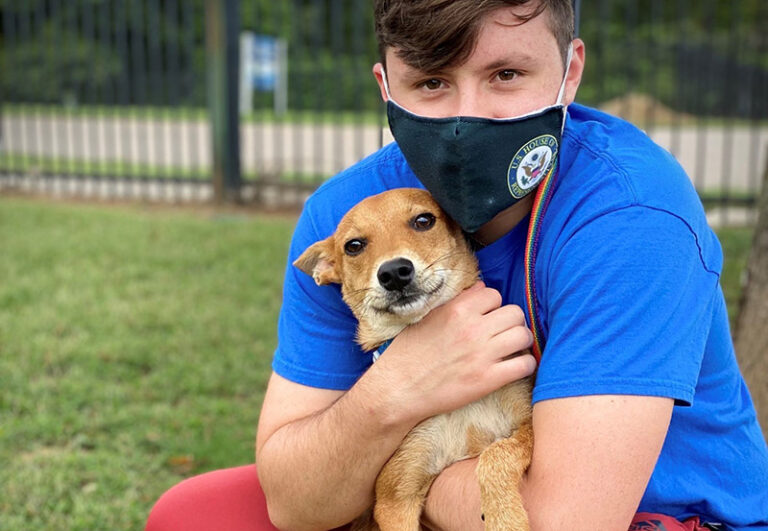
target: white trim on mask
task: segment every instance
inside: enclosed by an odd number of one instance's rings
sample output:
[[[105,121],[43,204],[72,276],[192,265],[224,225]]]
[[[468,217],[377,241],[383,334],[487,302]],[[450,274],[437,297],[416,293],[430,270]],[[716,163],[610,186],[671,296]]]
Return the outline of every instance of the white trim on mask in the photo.
[[[571,62],[573,53],[573,42],[569,46],[567,54],[565,71],[561,85],[557,97],[556,104],[562,104],[562,100],[564,96],[567,77],[569,72]]]
[[[573,53],[573,43],[569,45],[566,61],[566,67],[562,82],[560,86],[555,104],[543,107],[525,114],[513,117],[505,118],[482,118],[493,121],[500,122],[514,121],[526,118],[543,113],[553,108],[561,107],[564,116],[562,129],[564,130],[566,113],[566,106],[562,102],[565,92],[566,82]],[[382,64],[381,72],[384,89],[388,100],[401,109],[415,116],[422,118],[434,118],[413,112],[407,109],[395,101],[392,97],[389,88],[386,73]],[[447,118],[461,118],[458,116],[453,116]],[[475,119],[481,117],[471,117]]]

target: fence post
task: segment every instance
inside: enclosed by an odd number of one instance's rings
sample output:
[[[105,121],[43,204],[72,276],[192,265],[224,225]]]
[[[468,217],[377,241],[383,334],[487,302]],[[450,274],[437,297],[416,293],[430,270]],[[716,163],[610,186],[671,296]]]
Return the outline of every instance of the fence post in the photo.
[[[205,0],[206,32],[207,93],[212,135],[213,165],[212,173],[215,202],[236,202],[240,200],[241,183],[240,164],[238,99],[239,79],[239,24],[238,15],[239,0]]]
[[[579,32],[581,13],[581,0],[572,0],[572,4],[574,13],[574,37],[579,37]]]

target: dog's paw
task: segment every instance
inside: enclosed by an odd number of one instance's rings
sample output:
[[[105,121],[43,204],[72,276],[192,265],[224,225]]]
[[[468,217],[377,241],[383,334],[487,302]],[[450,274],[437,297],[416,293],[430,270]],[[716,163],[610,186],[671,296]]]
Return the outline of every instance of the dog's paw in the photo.
[[[364,513],[352,522],[350,526],[350,531],[380,531],[380,529],[376,522],[374,518],[373,509],[371,508]]]

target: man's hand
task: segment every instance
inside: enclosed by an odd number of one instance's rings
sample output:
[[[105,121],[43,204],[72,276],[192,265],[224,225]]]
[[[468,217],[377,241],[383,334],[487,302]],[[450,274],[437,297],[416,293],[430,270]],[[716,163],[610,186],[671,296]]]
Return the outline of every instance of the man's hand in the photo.
[[[529,354],[513,357],[509,356],[530,347],[533,335],[526,326],[524,313],[520,307],[513,305],[502,306],[499,292],[478,282],[451,301],[433,310],[420,322],[404,330],[393,342],[371,371],[371,376],[385,380],[381,385],[391,394],[394,408],[407,416],[402,421],[415,423],[432,416],[457,409],[492,392],[506,384],[530,375],[535,371],[535,359]]]

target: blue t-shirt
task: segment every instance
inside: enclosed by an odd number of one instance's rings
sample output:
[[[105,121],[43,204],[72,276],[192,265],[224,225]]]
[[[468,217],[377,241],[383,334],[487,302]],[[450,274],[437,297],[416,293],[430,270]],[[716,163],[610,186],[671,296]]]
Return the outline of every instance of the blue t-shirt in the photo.
[[[559,175],[543,222],[535,270],[538,302],[546,344],[537,375],[533,401],[593,394],[623,394],[674,398],[676,404],[663,449],[638,510],[661,513],[682,519],[700,515],[704,521],[726,523],[729,529],[768,529],[768,451],[748,392],[736,362],[719,278],[723,254],[691,182],[676,161],[633,125],[575,103],[570,106],[561,146]],[[347,390],[372,363],[371,353],[362,352],[353,339],[357,322],[341,298],[339,286],[316,286],[313,279],[290,265],[309,245],[332,234],[342,216],[363,198],[396,187],[422,187],[394,142],[328,181],[309,198],[298,223],[290,250],[273,369],[282,377],[310,387]],[[502,238],[477,253],[485,284],[499,290],[505,302],[525,307],[523,257],[527,228],[527,219]]]

